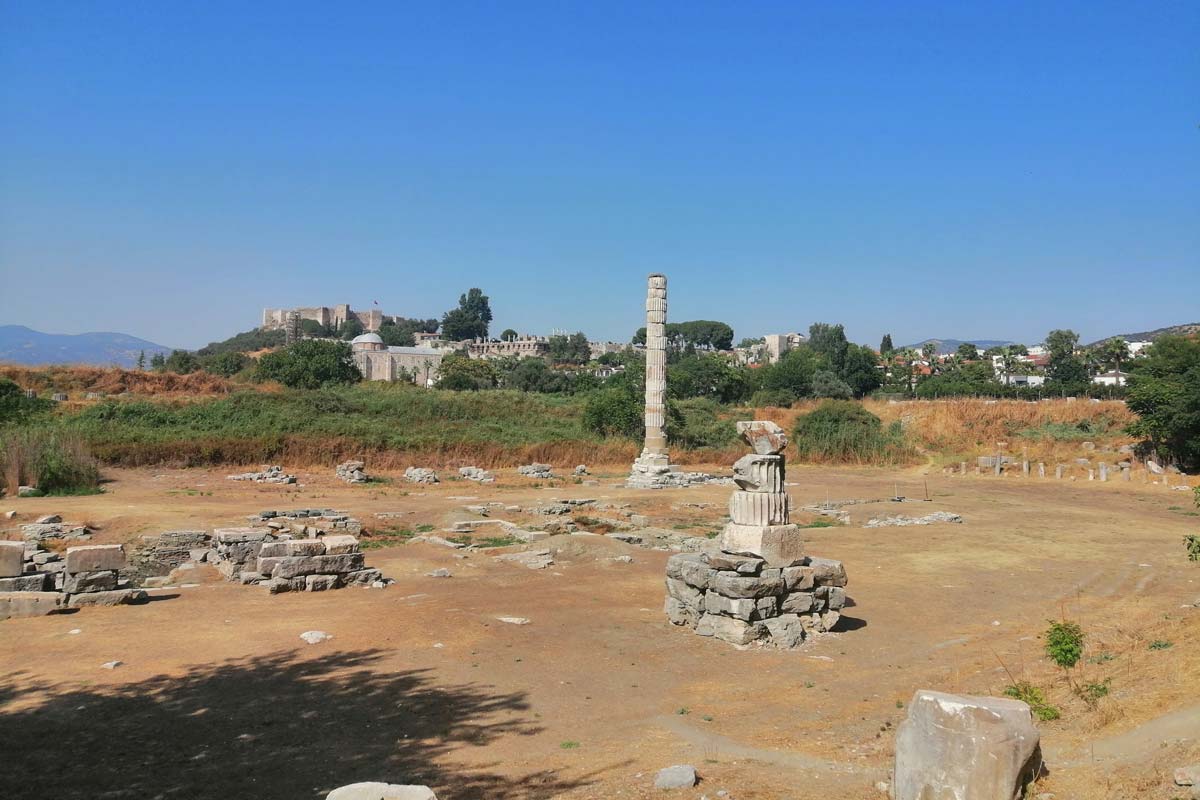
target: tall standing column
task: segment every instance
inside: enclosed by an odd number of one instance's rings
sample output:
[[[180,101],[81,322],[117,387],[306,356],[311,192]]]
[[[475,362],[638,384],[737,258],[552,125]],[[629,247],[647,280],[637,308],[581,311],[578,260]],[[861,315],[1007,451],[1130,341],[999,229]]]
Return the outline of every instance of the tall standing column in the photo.
[[[670,467],[665,431],[666,357],[666,339],[665,328],[667,307],[666,296],[667,279],[664,275],[655,273],[649,276],[646,301],[645,386],[645,439],[643,451],[632,466],[628,485],[637,488],[657,488],[667,484]]]
[[[646,307],[645,423],[645,441],[643,454],[667,456],[666,438],[664,430],[665,419],[666,365],[666,341],[665,328],[667,307],[666,294],[666,276],[659,274],[651,274],[648,279]]]

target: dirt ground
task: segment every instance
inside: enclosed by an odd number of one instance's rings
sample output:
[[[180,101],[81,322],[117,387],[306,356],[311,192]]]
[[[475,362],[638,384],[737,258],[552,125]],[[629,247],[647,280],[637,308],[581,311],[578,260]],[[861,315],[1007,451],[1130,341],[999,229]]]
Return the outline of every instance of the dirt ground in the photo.
[[[875,503],[848,506],[850,526],[806,529],[809,553],[844,560],[852,603],[836,633],[814,638],[798,651],[740,650],[669,625],[662,614],[666,553],[591,536],[555,537],[555,565],[539,571],[492,559],[500,550],[457,551],[424,542],[372,549],[366,559],[396,581],[388,588],[280,595],[205,578],[196,586],[155,592],[150,604],[0,622],[0,738],[8,767],[0,771],[0,796],[18,798],[319,798],[336,786],[362,780],[427,783],[444,799],[651,798],[654,773],[671,764],[695,764],[703,782],[671,796],[702,798],[881,798],[875,782],[888,780],[896,729],[916,688],[996,695],[1016,679],[1040,685],[1062,719],[1040,723],[1049,772],[1037,789],[1060,798],[1173,798],[1172,768],[1200,760],[1200,565],[1185,561],[1181,537],[1200,528],[1189,494],[1154,485],[944,475],[907,471],[791,467],[793,507],[830,500],[875,499]],[[217,470],[111,470],[102,496],[0,501],[26,522],[49,512],[97,527],[96,542],[134,541],[142,533],[233,524],[262,509],[330,507],[352,513],[369,528],[443,526],[466,505],[491,501],[530,506],[558,497],[591,498],[649,516],[654,527],[700,535],[719,529],[730,486],[709,486],[651,492],[619,488],[623,466],[594,470],[600,485],[539,485],[506,469],[492,487],[454,480],[430,487],[406,485],[397,473],[384,485],[346,486],[326,471],[301,470],[301,487],[233,483]],[[1084,662],[1069,679],[1046,660],[1038,637],[1052,618],[1080,621],[1088,636]],[[880,514],[923,515],[937,509],[960,513],[963,524],[867,529],[861,523]],[[1089,704],[1070,688],[1106,682],[1110,694]],[[312,628],[334,635],[312,646],[297,637]],[[451,579],[425,575],[440,566],[452,570]],[[500,616],[528,617],[526,626],[504,623]],[[896,491],[917,501],[890,502]]]

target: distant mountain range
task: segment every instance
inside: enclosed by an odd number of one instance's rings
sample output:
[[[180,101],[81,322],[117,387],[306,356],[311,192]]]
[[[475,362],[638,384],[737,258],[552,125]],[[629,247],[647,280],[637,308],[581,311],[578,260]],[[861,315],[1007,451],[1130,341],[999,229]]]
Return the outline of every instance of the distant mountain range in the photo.
[[[898,349],[905,349],[910,348],[919,352],[929,343],[936,345],[938,354],[950,354],[956,352],[960,345],[966,343],[974,344],[980,352],[993,347],[999,347],[1014,344],[1014,342],[1003,340],[968,340],[946,339],[927,339],[915,344],[905,345]]]
[[[1200,335],[1200,323],[1190,323],[1165,327],[1149,331],[1117,334],[1098,340],[1086,346],[1090,347],[1120,336],[1128,342],[1143,341],[1153,341],[1162,336],[1171,335],[1178,335],[1187,336]]]
[[[25,365],[67,364],[133,367],[140,353],[144,351],[147,361],[156,353],[170,354],[171,348],[122,333],[98,332],[72,335],[41,333],[24,326],[8,325],[0,327],[0,361]]]

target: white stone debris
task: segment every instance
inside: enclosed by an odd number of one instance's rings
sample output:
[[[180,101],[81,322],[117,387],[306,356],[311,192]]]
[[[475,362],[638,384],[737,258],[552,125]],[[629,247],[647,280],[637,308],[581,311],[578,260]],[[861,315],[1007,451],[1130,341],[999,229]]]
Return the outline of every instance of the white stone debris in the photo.
[[[494,475],[488,471],[474,466],[459,467],[459,475],[465,479],[481,483],[494,483],[495,479]]]
[[[962,524],[963,518],[959,515],[951,512],[939,511],[920,517],[912,517],[900,515],[871,518],[863,527],[868,528],[873,528],[899,526],[919,526],[937,523],[949,523]]]
[[[106,662],[101,665],[101,668],[105,669],[112,670],[124,665],[124,662],[117,660],[111,660],[113,661]]]
[[[515,625],[525,625],[530,624],[530,619],[521,617],[502,616],[495,618],[499,621]]]
[[[337,465],[335,472],[336,477],[351,484],[370,482],[371,478],[364,472],[365,462],[358,460],[350,460]]]
[[[1033,722],[1029,705],[1016,699],[948,694],[930,690],[918,690],[909,704],[907,716],[896,732],[894,779],[894,800],[921,800],[932,797],[955,798],[959,800],[1015,800],[1022,797],[1026,786],[1037,777],[1042,768],[1039,733]]]
[[[299,638],[311,645],[320,643],[332,638],[332,635],[323,631],[315,630],[310,630],[300,634]]]
[[[518,473],[524,476],[539,479],[550,479],[555,477],[552,471],[552,464],[534,463],[533,464],[525,465],[518,467]]]
[[[696,785],[698,778],[694,767],[690,765],[677,765],[661,769],[657,774],[654,785],[656,789],[665,790],[690,788]]]
[[[283,473],[283,468],[278,465],[263,465],[259,472],[250,472],[226,476],[228,480],[276,484],[296,484],[296,476]]]
[[[388,784],[380,782],[361,782],[340,787],[326,795],[326,800],[437,800],[435,793],[425,785],[404,785]]]
[[[404,477],[407,482],[422,484],[431,484],[438,483],[439,479],[437,474],[433,469],[416,467],[409,467],[405,470]]]

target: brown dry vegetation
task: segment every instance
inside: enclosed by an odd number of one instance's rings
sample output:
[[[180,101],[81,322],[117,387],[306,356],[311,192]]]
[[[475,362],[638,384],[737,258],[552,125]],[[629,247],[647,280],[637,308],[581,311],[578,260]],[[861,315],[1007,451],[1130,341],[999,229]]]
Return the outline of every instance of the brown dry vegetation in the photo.
[[[10,379],[23,389],[31,389],[41,393],[49,392],[115,394],[127,393],[137,395],[159,396],[177,398],[184,396],[216,396],[228,394],[236,388],[229,380],[202,371],[185,375],[110,368],[73,366],[27,367],[0,364],[0,379]]]
[[[863,400],[865,408],[880,418],[885,426],[898,420],[917,446],[928,454],[946,461],[995,452],[999,442],[1006,442],[1005,453],[1026,453],[1031,458],[1051,462],[1079,456],[1079,443],[1085,439],[1092,441],[1099,447],[1115,448],[1136,442],[1122,430],[1138,417],[1122,401],[1048,400],[1036,401],[965,399],[893,401]],[[771,419],[790,431],[797,417],[816,408],[822,401],[805,399],[789,409],[759,409],[755,413],[756,418]],[[1084,424],[1093,429],[1089,434],[1080,433],[1070,440],[1059,440],[1038,433]]]

